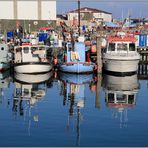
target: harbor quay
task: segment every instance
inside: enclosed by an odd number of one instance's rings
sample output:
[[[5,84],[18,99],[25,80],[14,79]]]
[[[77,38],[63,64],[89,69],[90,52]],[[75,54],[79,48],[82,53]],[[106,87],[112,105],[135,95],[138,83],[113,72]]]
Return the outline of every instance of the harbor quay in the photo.
[[[0,3],[0,100],[0,147],[148,147],[148,126],[147,110],[148,102],[148,22],[148,18],[144,15],[147,2],[143,1],[137,2],[133,9],[133,2],[122,1],[120,7],[117,0],[112,2],[106,1],[64,0],[5,0],[1,0]],[[137,16],[138,5],[144,12]],[[124,7],[128,15],[123,15]],[[134,13],[127,11],[128,8],[132,9]],[[68,5],[72,7],[66,11]],[[76,4],[77,8],[74,8]],[[134,10],[135,6],[137,10]]]

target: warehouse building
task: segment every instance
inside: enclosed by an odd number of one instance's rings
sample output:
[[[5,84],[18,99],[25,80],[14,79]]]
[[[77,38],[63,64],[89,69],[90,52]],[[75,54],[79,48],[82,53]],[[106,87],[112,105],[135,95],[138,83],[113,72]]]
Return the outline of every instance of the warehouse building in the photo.
[[[17,20],[15,19],[22,20],[56,20],[56,0],[0,0],[0,19],[12,19]]]

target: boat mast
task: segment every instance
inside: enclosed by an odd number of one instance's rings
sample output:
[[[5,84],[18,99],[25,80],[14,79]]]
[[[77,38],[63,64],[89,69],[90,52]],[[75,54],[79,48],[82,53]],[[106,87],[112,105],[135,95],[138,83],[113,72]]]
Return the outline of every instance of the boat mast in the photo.
[[[80,35],[80,0],[78,0],[78,27],[79,37]]]

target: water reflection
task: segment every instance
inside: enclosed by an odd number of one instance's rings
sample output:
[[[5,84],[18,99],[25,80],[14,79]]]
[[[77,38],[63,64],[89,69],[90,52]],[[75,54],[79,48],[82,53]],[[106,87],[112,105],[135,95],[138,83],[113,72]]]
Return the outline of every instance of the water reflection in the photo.
[[[8,71],[10,70],[6,71],[2,73],[0,73],[0,102],[2,105],[3,100],[6,98],[6,94],[5,90],[6,92],[9,88],[11,79],[10,75],[10,71]],[[8,106],[10,104],[9,99],[8,97]]]
[[[82,115],[80,111],[80,110],[84,108],[85,104],[85,94],[86,94],[85,90],[87,85],[92,85],[89,87],[94,89],[93,76],[92,74],[84,75],[86,74],[80,75],[72,74],[60,73],[60,78],[62,83],[61,84],[61,95],[63,95],[63,105],[69,106],[68,118],[67,125],[67,127],[68,131],[71,125],[70,124],[74,118],[75,120],[76,118],[76,127],[75,125],[77,135],[76,144],[78,146],[80,146],[80,124],[82,119]]]
[[[34,74],[36,75],[30,74],[25,74],[15,73],[14,78],[14,86],[13,101],[13,105],[12,109],[15,115],[24,116],[25,121],[27,119],[29,123],[28,128],[29,136],[30,134],[30,129],[31,119],[33,116],[33,121],[36,122],[40,121],[39,120],[39,118],[37,110],[37,103],[42,100],[45,96],[47,91],[47,87],[49,87],[52,80],[53,73],[51,72],[43,74]],[[34,115],[31,114],[31,111],[34,110]]]
[[[105,93],[105,98],[106,106],[109,108],[115,109],[113,112],[113,117],[116,118],[120,118],[120,127],[126,127],[127,125],[128,118],[127,115],[127,110],[130,108],[134,107],[136,104],[136,98],[139,88],[139,83],[137,77],[137,75],[128,76],[120,77],[106,74],[106,75],[103,76],[103,85]]]

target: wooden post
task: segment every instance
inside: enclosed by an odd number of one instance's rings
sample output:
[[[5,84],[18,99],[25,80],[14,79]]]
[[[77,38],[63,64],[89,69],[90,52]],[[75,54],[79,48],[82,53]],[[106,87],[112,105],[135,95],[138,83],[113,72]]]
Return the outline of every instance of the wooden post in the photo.
[[[97,37],[96,40],[97,46],[96,44],[97,52],[97,67],[98,65],[97,73],[102,73],[102,62],[101,49],[101,37]]]
[[[100,108],[100,91],[101,87],[102,75],[101,76],[102,70],[102,64],[101,49],[101,37],[97,37],[96,39],[97,47],[96,45],[97,49],[97,68],[98,66],[97,71],[97,86],[96,95],[95,106],[96,108]]]
[[[100,74],[97,74],[97,80],[98,78],[97,83],[96,95],[95,104],[95,108],[100,108],[101,103],[100,102],[100,92],[101,86],[102,78]]]

